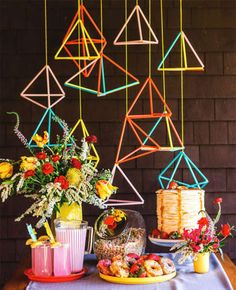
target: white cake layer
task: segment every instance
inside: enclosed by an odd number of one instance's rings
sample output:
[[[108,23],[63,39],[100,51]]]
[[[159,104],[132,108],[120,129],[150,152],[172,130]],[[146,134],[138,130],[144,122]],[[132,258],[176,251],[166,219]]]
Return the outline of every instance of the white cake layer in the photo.
[[[164,231],[168,233],[175,231],[182,233],[184,228],[189,229],[197,227],[197,220],[201,217],[199,213],[201,210],[205,210],[204,203],[204,191],[200,189],[180,189],[162,190],[162,189],[157,191],[157,211],[158,229]]]

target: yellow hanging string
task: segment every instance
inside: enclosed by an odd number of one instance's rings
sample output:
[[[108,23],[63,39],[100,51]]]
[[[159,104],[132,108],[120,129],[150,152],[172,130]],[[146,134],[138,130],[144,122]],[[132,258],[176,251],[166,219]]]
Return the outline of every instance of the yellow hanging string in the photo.
[[[80,90],[78,91],[79,97],[79,116],[81,120],[82,118],[82,91]],[[80,41],[82,44],[82,42],[80,38],[81,37],[80,32],[80,25],[78,25],[78,53],[79,59],[81,54]],[[78,0],[78,20],[81,20],[80,7],[81,3],[83,4],[83,0],[80,1],[80,0]],[[81,88],[81,74],[79,74],[79,85]],[[80,62],[80,58],[78,61]]]
[[[162,57],[163,60],[164,58],[164,52],[165,48],[164,43],[164,19],[163,4],[163,0],[160,0],[160,10],[161,26],[161,43],[162,43],[161,47],[162,53],[161,51]],[[163,97],[165,101],[166,99],[166,84],[165,71],[164,69],[165,67],[163,62],[162,78],[163,88]],[[164,109],[165,111],[165,108]]]
[[[48,65],[48,43],[47,28],[47,0],[44,0],[44,18],[45,34],[45,64]]]
[[[128,35],[127,26],[126,24],[125,33],[125,44],[126,42],[125,47],[125,64],[126,72],[128,71],[128,47],[127,43]],[[126,114],[128,111],[128,106],[129,108],[128,100],[129,96],[128,91],[128,74],[126,73]],[[125,23],[126,23],[128,15],[128,5],[127,0],[125,0]]]
[[[180,75],[180,84],[181,102],[181,136],[183,145],[184,147],[184,79],[183,72],[181,69]],[[182,35],[183,23],[183,13],[182,4],[182,0],[180,0],[180,30],[181,34],[180,41],[180,56],[181,68],[183,67],[183,42],[184,40]]]
[[[103,38],[103,2],[104,1],[100,0],[100,24],[101,28],[100,26],[101,34],[101,41]],[[102,44],[101,42],[101,46],[102,48]]]
[[[138,0],[136,0],[136,5],[138,5]]]
[[[152,57],[151,52],[152,54],[151,47],[151,42],[150,44],[151,40],[151,31],[149,28],[149,47],[148,51],[149,59],[149,77],[151,77],[151,69]],[[151,27],[151,15],[152,17],[151,12],[151,7],[152,9],[151,4],[151,0],[149,0],[149,23]]]

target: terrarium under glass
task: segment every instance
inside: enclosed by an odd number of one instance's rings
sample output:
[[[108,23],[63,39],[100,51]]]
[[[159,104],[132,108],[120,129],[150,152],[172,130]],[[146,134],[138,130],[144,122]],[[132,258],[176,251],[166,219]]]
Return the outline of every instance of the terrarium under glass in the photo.
[[[126,255],[129,253],[135,253],[140,256],[145,251],[146,241],[146,235],[145,224],[144,220],[142,216],[139,212],[133,210],[121,209],[108,209],[101,214],[97,219],[94,227],[95,231],[94,248],[94,252],[99,260],[102,259],[110,259],[117,255]]]

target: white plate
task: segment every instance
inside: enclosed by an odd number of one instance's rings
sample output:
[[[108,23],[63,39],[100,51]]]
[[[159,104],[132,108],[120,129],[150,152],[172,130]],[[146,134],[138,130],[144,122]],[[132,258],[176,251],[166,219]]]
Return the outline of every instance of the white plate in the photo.
[[[166,247],[171,247],[178,243],[182,242],[185,240],[177,239],[164,239],[154,238],[149,235],[148,238],[151,242],[152,243],[159,246]]]

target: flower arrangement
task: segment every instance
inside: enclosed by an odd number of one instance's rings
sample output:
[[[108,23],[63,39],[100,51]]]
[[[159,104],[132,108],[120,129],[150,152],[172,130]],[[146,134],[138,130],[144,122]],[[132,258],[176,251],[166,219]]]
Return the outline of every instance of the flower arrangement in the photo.
[[[97,136],[90,136],[83,138],[81,147],[77,146],[74,137],[69,137],[73,142],[71,146],[67,146],[67,142],[69,134],[68,129],[65,129],[63,138],[56,143],[59,144],[52,147],[47,147],[48,134],[45,130],[43,137],[37,134],[32,138],[38,146],[35,153],[29,146],[26,139],[19,130],[19,118],[17,114],[17,122],[14,131],[25,146],[29,148],[31,156],[22,156],[20,160],[16,161],[2,159],[0,165],[0,179],[1,177],[0,192],[3,203],[10,196],[21,194],[33,200],[32,205],[15,221],[19,221],[25,216],[31,214],[36,217],[40,218],[37,227],[42,226],[46,219],[51,217],[53,213],[57,212],[63,203],[78,203],[76,204],[87,203],[92,204],[101,208],[106,208],[105,202],[112,194],[116,192],[117,188],[110,183],[111,175],[110,170],[103,170],[99,171],[93,167],[90,151],[92,143],[97,142]]]
[[[113,237],[117,235],[122,232],[127,223],[127,216],[125,212],[119,209],[116,209],[112,208],[104,215],[100,216],[100,219],[98,223],[98,228],[99,234],[103,237]]]
[[[185,229],[183,233],[184,242],[178,243],[173,246],[171,249],[172,250],[178,249],[174,254],[181,254],[181,257],[178,262],[181,264],[191,255],[195,261],[198,253],[215,253],[219,251],[223,259],[223,252],[221,248],[224,246],[224,242],[227,237],[232,236],[232,230],[234,230],[234,226],[230,226],[229,224],[225,224],[221,225],[221,229],[217,231],[216,225],[219,221],[221,214],[221,208],[222,198],[219,197],[214,200],[214,203],[218,205],[218,213],[213,221],[204,210],[200,212],[204,215],[198,220],[198,228],[189,230]]]

